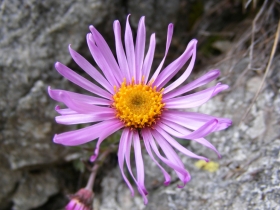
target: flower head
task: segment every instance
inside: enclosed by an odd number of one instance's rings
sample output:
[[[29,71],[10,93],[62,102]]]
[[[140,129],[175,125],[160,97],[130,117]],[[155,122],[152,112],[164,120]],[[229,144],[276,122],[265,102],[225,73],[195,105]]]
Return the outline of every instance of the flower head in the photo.
[[[92,210],[93,197],[93,193],[92,191],[85,188],[82,188],[84,189],[80,189],[75,195],[70,196],[71,200],[70,201],[65,208],[65,210]]]
[[[220,156],[215,147],[203,137],[211,133],[224,129],[231,125],[231,120],[224,118],[220,118],[204,114],[185,111],[180,110],[200,106],[229,86],[219,83],[213,87],[191,94],[186,93],[210,82],[217,78],[220,74],[219,70],[212,70],[199,78],[185,85],[181,85],[189,76],[193,68],[196,56],[196,48],[197,40],[191,40],[182,55],[162,70],[171,41],[173,32],[173,24],[169,24],[167,32],[167,38],[165,54],[161,62],[152,75],[151,68],[156,45],[155,34],[151,35],[147,54],[144,55],[145,50],[146,34],[144,17],[140,18],[135,45],[133,38],[128,16],[126,24],[123,46],[121,35],[121,27],[119,21],[115,21],[113,25],[115,39],[117,60],[113,55],[105,40],[93,26],[88,27],[91,32],[87,36],[87,43],[90,51],[95,61],[101,70],[103,75],[83,57],[69,46],[70,53],[75,62],[101,86],[98,86],[76,73],[62,63],[56,62],[55,67],[59,73],[72,82],[90,92],[95,96],[81,94],[63,90],[54,90],[49,87],[49,94],[53,99],[65,104],[67,108],[61,109],[57,105],[56,110],[60,115],[56,117],[57,123],[69,125],[84,123],[93,123],[93,125],[77,130],[55,135],[54,142],[68,146],[75,146],[97,139],[96,147],[90,161],[95,160],[99,152],[100,145],[104,139],[118,130],[122,130],[119,146],[118,157],[119,164],[122,175],[133,195],[134,191],[124,172],[124,162],[146,204],[147,202],[147,191],[144,184],[144,165],[142,157],[141,142],[145,147],[148,154],[161,170],[165,178],[165,184],[170,183],[170,176],[158,161],[159,159],[165,164],[174,169],[182,183],[179,187],[183,187],[191,178],[189,173],[173,148],[192,158],[208,161],[207,158],[195,154],[178,143],[173,137],[195,141],[213,150]],[[130,162],[130,153],[132,145],[134,149],[137,173],[136,178],[132,172]],[[174,81],[170,81],[185,64],[189,60],[189,64],[180,77]]]

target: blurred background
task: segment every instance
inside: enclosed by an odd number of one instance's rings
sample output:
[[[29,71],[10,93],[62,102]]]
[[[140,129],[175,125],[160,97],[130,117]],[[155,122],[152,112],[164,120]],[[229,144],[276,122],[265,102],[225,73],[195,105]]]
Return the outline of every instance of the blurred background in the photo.
[[[193,178],[182,190],[177,188],[178,181],[174,175],[169,187],[163,186],[163,177],[160,171],[150,160],[144,151],[146,182],[149,193],[149,202],[146,207],[137,193],[132,199],[118,168],[116,154],[111,154],[99,170],[94,188],[95,197],[94,209],[112,210],[149,209],[173,210],[190,209],[280,209],[280,156],[280,131],[279,127],[280,115],[280,74],[279,47],[273,54],[273,46],[278,47],[276,38],[280,4],[278,0],[148,0],[69,0],[65,1],[45,0],[1,0],[0,5],[0,166],[0,210],[53,210],[62,209],[68,202],[67,194],[72,194],[85,185],[89,174],[86,161],[93,149],[93,145],[75,148],[66,147],[54,144],[52,140],[54,134],[74,129],[76,126],[62,126],[55,123],[54,119],[56,115],[54,108],[57,103],[48,96],[47,87],[83,92],[80,88],[61,77],[54,68],[54,62],[59,61],[85,75],[75,64],[68,53],[68,44],[94,64],[87,47],[85,37],[89,32],[88,25],[94,25],[104,36],[114,53],[113,21],[119,19],[124,30],[127,13],[131,15],[130,22],[135,33],[140,16],[146,16],[147,38],[155,31],[157,43],[153,69],[155,69],[164,55],[167,29],[169,22],[175,23],[174,33],[166,64],[179,57],[191,39],[198,38],[198,51],[196,65],[189,81],[212,69],[221,69],[221,75],[218,81],[229,84],[231,88],[220,94],[200,108],[193,110],[209,114],[233,119],[233,126],[227,130],[212,135],[208,138],[217,148],[223,157],[219,160],[213,152],[194,143],[185,146],[196,153],[205,155],[217,164],[214,172],[200,165],[195,160],[182,156],[183,161]],[[118,141],[118,134],[109,138],[107,143]]]

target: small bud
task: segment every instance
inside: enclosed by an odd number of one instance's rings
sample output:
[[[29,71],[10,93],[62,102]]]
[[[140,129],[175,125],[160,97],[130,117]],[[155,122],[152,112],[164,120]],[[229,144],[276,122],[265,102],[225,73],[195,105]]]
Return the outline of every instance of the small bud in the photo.
[[[71,199],[70,201],[65,208],[65,210],[92,210],[92,206],[93,200],[94,195],[92,191],[84,188],[81,188],[76,194],[69,196]]]

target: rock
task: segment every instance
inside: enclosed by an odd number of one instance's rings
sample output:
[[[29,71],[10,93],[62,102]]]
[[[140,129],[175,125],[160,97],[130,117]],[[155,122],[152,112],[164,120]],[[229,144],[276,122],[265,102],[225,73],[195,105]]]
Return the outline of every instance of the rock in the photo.
[[[54,176],[49,172],[41,172],[37,174],[29,174],[31,173],[25,174],[25,176],[21,181],[16,193],[13,197],[14,206],[13,207],[14,210],[27,210],[38,207],[43,204],[47,201],[49,197],[57,193],[58,193],[59,189],[58,180],[54,178]]]
[[[58,60],[66,64],[70,62],[71,58],[68,52],[68,47],[70,43],[75,50],[85,44],[85,37],[90,24],[98,25],[108,13],[107,6],[113,1],[107,0],[90,0],[57,2],[53,0],[47,1],[26,0],[22,1],[10,0],[1,2],[0,23],[0,32],[1,36],[0,45],[0,113],[0,154],[7,166],[0,165],[1,177],[5,182],[4,187],[1,183],[0,200],[0,209],[4,206],[3,198],[7,203],[11,201],[11,194],[16,192],[14,198],[15,206],[20,209],[30,209],[42,204],[54,193],[59,190],[50,185],[45,187],[44,178],[54,182],[50,173],[47,177],[38,175],[35,179],[27,177],[25,186],[20,175],[22,171],[26,172],[31,168],[39,168],[43,166],[65,161],[64,157],[69,154],[69,148],[56,145],[51,141],[54,134],[72,127],[62,127],[54,124],[54,113],[55,102],[50,99],[47,93],[48,85],[61,88],[68,85],[53,68],[54,62]],[[34,188],[33,197],[37,192],[41,197],[33,202],[27,195],[26,190],[27,184]],[[17,189],[15,184],[19,182],[23,184]],[[38,181],[37,185],[32,186],[32,181]],[[41,189],[34,189],[40,185]]]
[[[213,43],[213,47],[224,53],[228,52],[232,47],[232,43],[228,41],[217,41]]]
[[[52,162],[60,159],[63,152],[55,153],[49,152],[63,149],[55,145],[51,142],[52,134],[59,129],[53,127],[53,118],[55,114],[53,110],[54,102],[47,96],[47,86],[59,82],[59,74],[54,71],[53,65],[56,60],[66,63],[70,61],[71,57],[69,55],[67,47],[70,42],[73,48],[75,48],[84,42],[88,25],[93,24],[97,25],[102,21],[102,17],[106,14],[106,6],[107,2],[95,0],[89,1],[85,0],[78,3],[74,1],[69,1],[62,4],[55,1],[49,1],[45,2],[37,1],[24,1],[20,3],[17,1],[7,1],[3,2],[2,22],[1,33],[3,37],[0,43],[1,51],[0,59],[2,75],[0,79],[0,91],[4,94],[0,94],[1,125],[3,132],[0,138],[2,144],[1,153],[5,151],[7,158],[10,162],[11,167],[14,169],[29,165],[39,164]],[[43,83],[48,80],[47,84]]]
[[[158,43],[166,40],[167,27],[169,23],[175,23],[176,19],[175,18],[178,12],[180,4],[179,0],[170,1],[166,0],[160,1],[154,0],[150,1],[144,0],[137,0],[135,1],[128,1],[127,6],[128,12],[132,14],[131,17],[131,24],[136,28],[138,24],[139,20],[141,16],[145,16],[145,21],[147,29],[147,33],[150,34],[156,32]],[[147,36],[147,41],[149,40]],[[162,42],[163,46],[165,46]]]
[[[1,202],[0,209],[3,207],[7,206],[9,204],[11,195],[16,191],[17,184],[20,178],[22,173],[20,171],[16,171],[10,170],[8,162],[5,159],[1,154],[0,157],[0,172],[1,176],[0,183],[1,188],[0,189],[0,204]]]

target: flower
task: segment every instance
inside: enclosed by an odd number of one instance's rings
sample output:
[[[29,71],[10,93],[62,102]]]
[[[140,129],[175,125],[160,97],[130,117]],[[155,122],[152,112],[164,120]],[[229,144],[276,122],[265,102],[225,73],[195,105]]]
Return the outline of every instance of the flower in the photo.
[[[144,165],[142,157],[141,142],[145,145],[146,151],[163,173],[166,186],[170,181],[170,176],[158,160],[160,160],[175,171],[182,183],[179,187],[183,187],[191,178],[183,163],[173,148],[192,158],[208,161],[205,157],[193,153],[178,143],[174,137],[197,142],[215,151],[221,157],[215,147],[203,137],[213,132],[223,130],[232,124],[230,119],[214,117],[205,114],[183,111],[181,109],[197,107],[203,104],[223,90],[228,89],[227,85],[219,83],[213,87],[191,94],[186,93],[210,82],[217,78],[220,74],[219,70],[212,70],[199,78],[187,84],[181,85],[188,77],[193,69],[196,56],[196,48],[197,40],[191,40],[182,55],[167,66],[162,69],[171,42],[173,31],[173,24],[168,25],[165,55],[156,70],[151,75],[151,67],[156,46],[155,34],[151,34],[148,50],[145,56],[146,31],[144,17],[140,18],[135,45],[133,38],[128,15],[127,19],[124,38],[124,51],[121,35],[121,27],[119,21],[115,20],[113,26],[115,38],[117,61],[103,37],[93,26],[89,27],[91,33],[87,34],[87,43],[90,51],[95,61],[101,70],[103,75],[83,57],[69,46],[70,53],[75,62],[101,86],[94,84],[58,61],[55,65],[56,70],[63,76],[77,85],[96,95],[94,96],[86,95],[63,90],[56,90],[49,88],[49,95],[55,100],[63,103],[68,107],[63,109],[57,106],[56,111],[61,115],[56,117],[56,122],[67,125],[85,123],[94,123],[93,125],[80,129],[59,134],[54,136],[54,142],[68,146],[74,146],[83,144],[98,138],[94,153],[91,158],[93,162],[98,155],[100,146],[104,139],[118,130],[123,130],[119,143],[118,160],[121,173],[133,196],[134,190],[124,172],[124,162],[136,184],[145,204],[147,203],[147,191],[144,184]],[[130,161],[130,152],[133,144],[137,173],[136,178],[132,173]],[[179,71],[190,58],[189,65],[179,78],[174,81],[170,81]]]
[[[92,210],[93,197],[93,193],[92,191],[85,188],[81,188],[75,195],[70,196],[71,200],[70,201],[65,208],[65,210]]]

